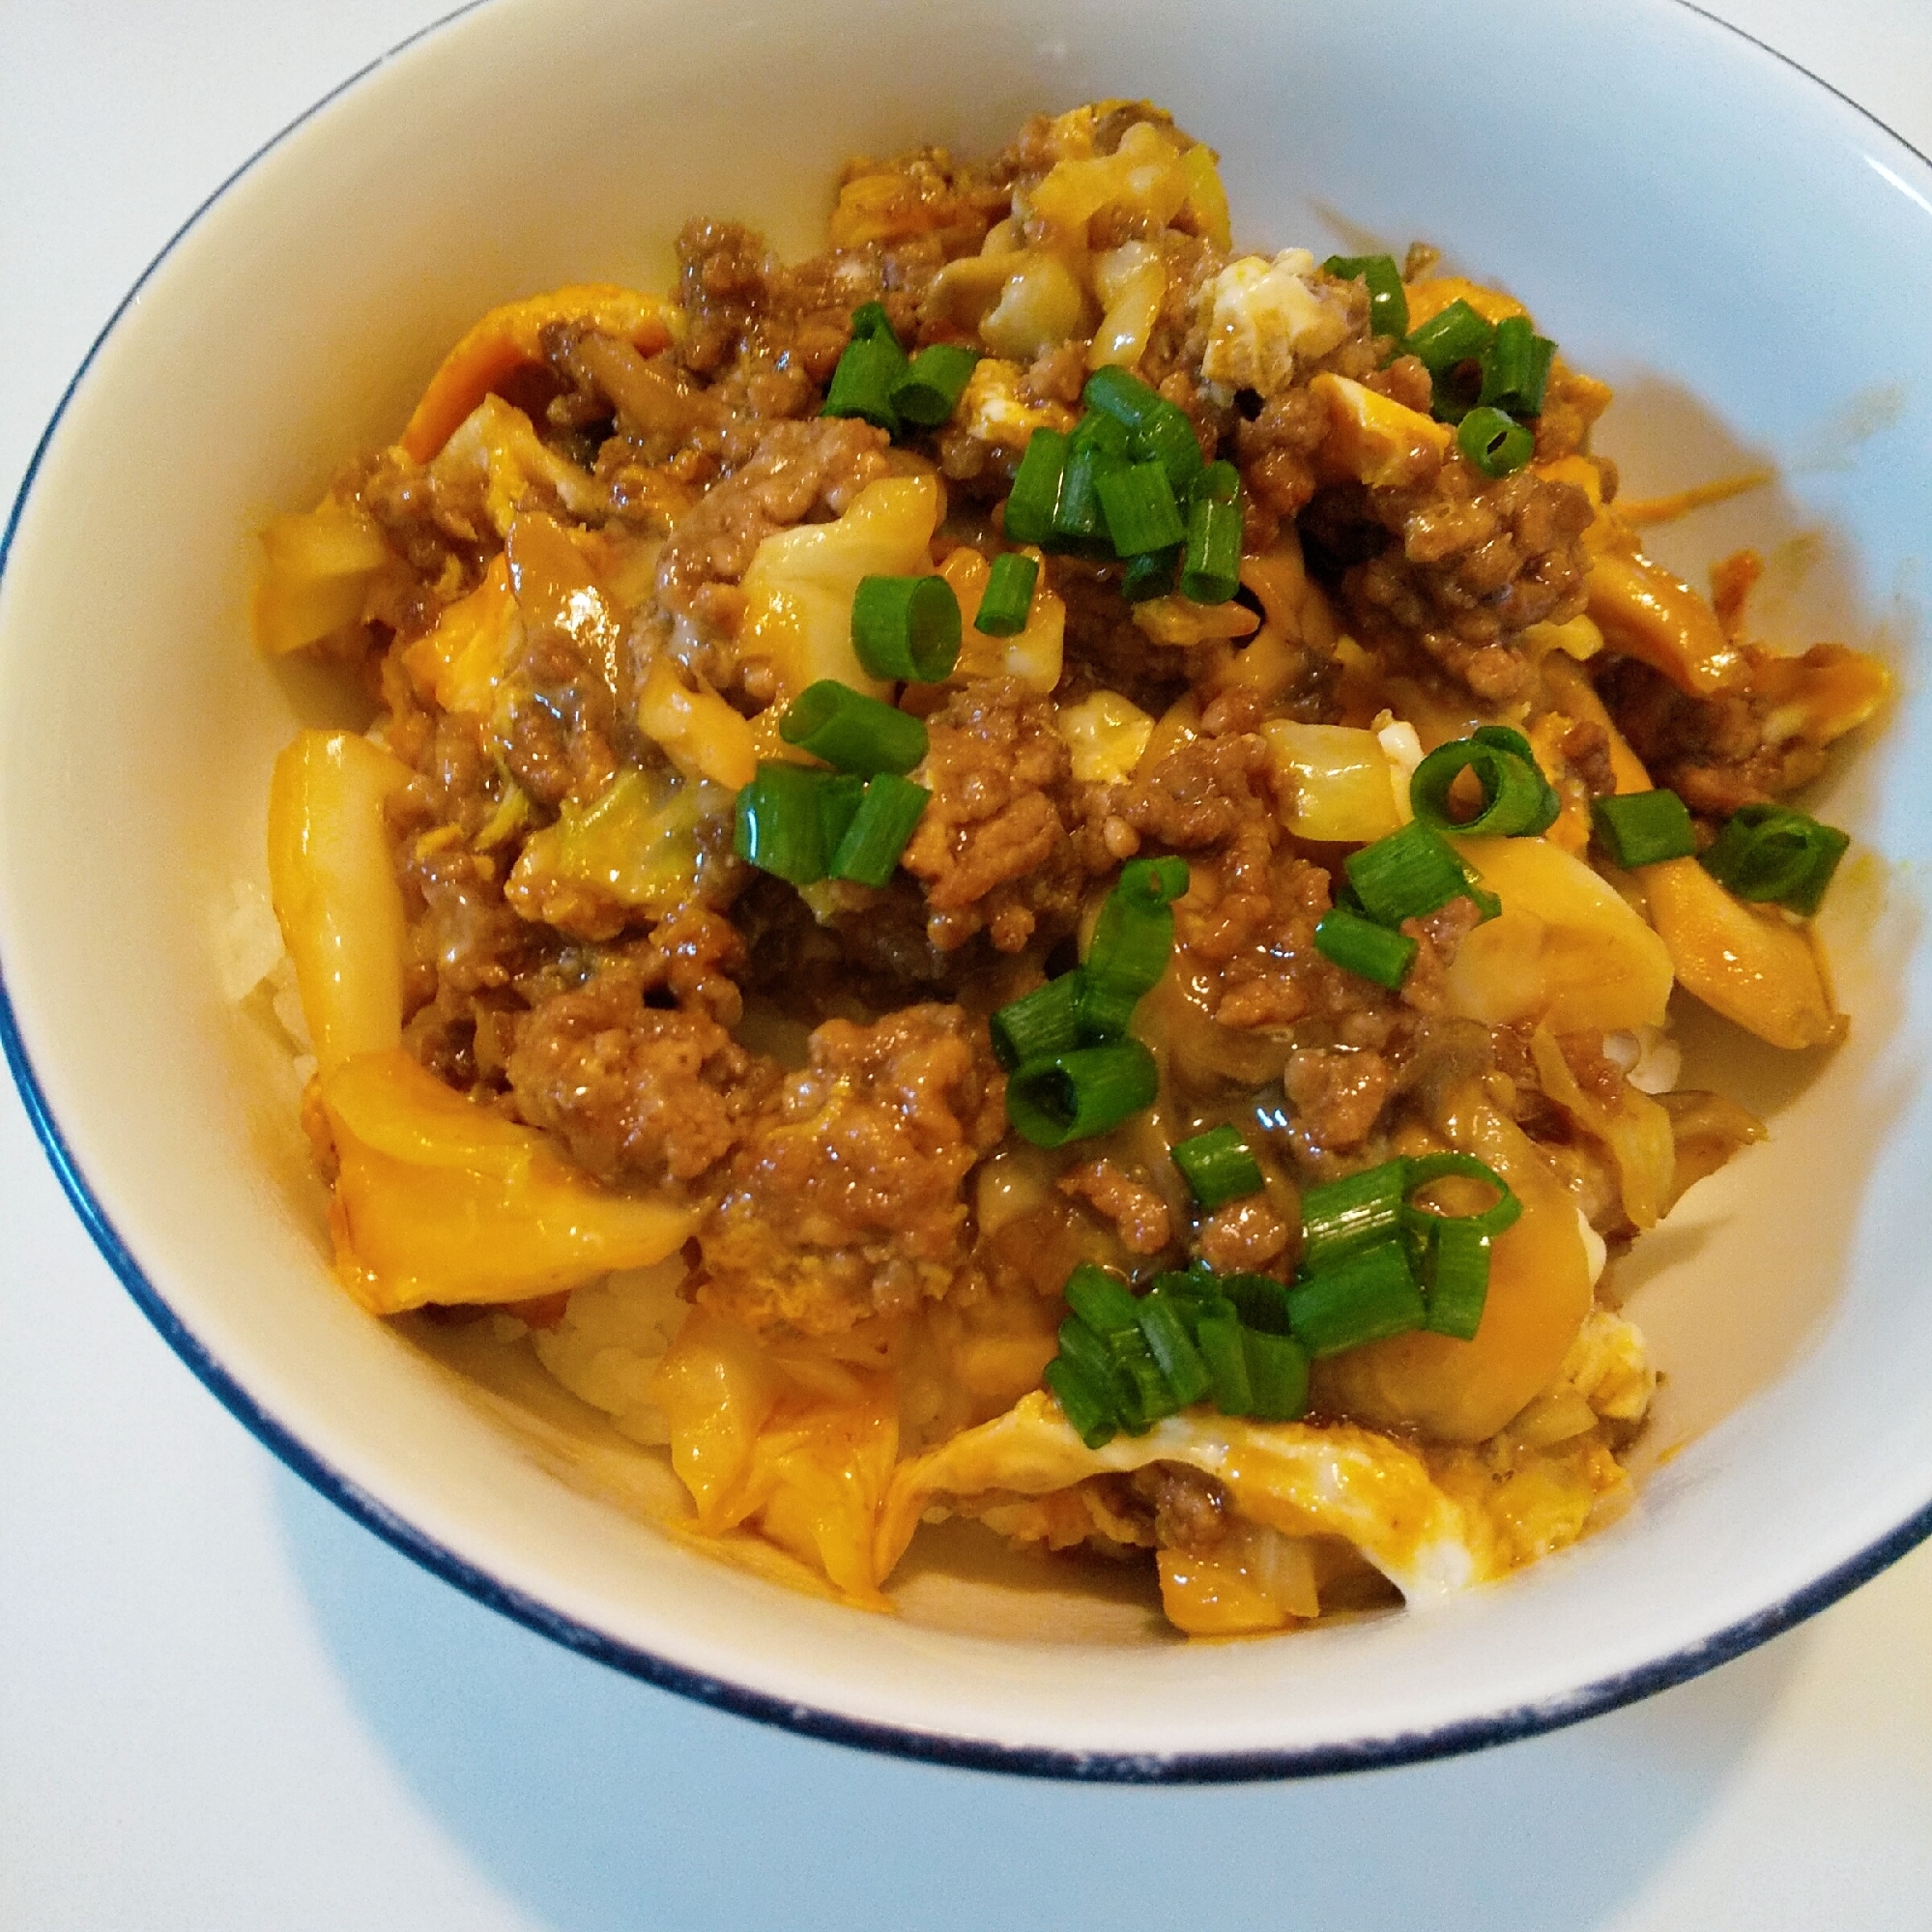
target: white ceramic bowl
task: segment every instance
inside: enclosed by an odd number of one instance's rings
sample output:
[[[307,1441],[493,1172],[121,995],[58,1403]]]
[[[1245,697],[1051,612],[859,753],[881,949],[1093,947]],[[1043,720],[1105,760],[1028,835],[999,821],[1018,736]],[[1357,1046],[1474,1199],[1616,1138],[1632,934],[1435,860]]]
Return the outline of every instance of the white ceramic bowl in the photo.
[[[333,97],[231,180],[149,271],[80,371],[14,509],[0,593],[0,953],[13,1068],[73,1202],[133,1294],[214,1392],[287,1460],[387,1538],[465,1589],[578,1649],[686,1692],[825,1736],[979,1766],[1130,1779],[1283,1774],[1426,1756],[1558,1724],[1697,1672],[1834,1599],[1932,1529],[1932,1303],[1920,1216],[1932,1192],[1926,953],[1917,909],[1932,745],[1916,642],[1932,451],[1932,167],[1819,85],[1670,0],[1465,0],[1454,10],[1268,0],[954,0],[956,4],[494,0],[431,31]],[[1667,1372],[1639,1510],[1586,1544],[1445,1607],[1255,1643],[1162,1642],[1143,1614],[926,1563],[893,1620],[790,1594],[685,1548],[554,1467],[558,1444],[354,1309],[327,1276],[319,1195],[273,1071],[219,992],[209,931],[234,879],[260,876],[266,774],[294,723],[327,715],[323,684],[265,669],[245,640],[252,529],[271,511],[311,502],[342,454],[390,438],[440,351],[485,306],[568,279],[665,282],[679,223],[699,212],[754,218],[793,254],[813,248],[840,159],[931,139],[984,152],[1033,109],[1144,93],[1223,151],[1240,238],[1270,246],[1427,237],[1531,300],[1545,330],[1624,391],[1605,439],[1639,490],[1697,481],[1746,449],[1782,465],[1781,486],[1676,528],[1664,548],[1687,570],[1750,536],[1773,550],[1761,614],[1784,640],[1843,635],[1890,654],[1904,694],[1882,735],[1826,787],[1826,807],[1872,851],[1834,896],[1850,1045],[1830,1057],[1744,1053],[1693,1025],[1718,1082],[1772,1114],[1775,1138],[1701,1190],[1632,1259],[1633,1307]]]

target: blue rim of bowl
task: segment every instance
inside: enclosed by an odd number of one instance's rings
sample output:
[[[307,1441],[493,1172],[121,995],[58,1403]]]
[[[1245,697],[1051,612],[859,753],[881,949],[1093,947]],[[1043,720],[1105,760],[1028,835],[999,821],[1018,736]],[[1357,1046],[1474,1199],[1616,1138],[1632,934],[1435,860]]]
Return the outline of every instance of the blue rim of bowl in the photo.
[[[932,1764],[1024,1776],[1108,1783],[1230,1783],[1310,1777],[1410,1764],[1480,1750],[1564,1728],[1695,1678],[1804,1621],[1877,1575],[1932,1535],[1932,1501],[1861,1551],[1774,1604],[1651,1662],[1543,1700],[1427,1729],[1312,1746],[1224,1752],[1130,1753],[1023,1746],[922,1731],[842,1716],[690,1669],[565,1616],[434,1540],[315,1454],[241,1385],[176,1314],[119,1234],[68,1146],[30,1061],[4,978],[0,971],[0,1044],[39,1141],[75,1212],[111,1269],[167,1344],[234,1417],[291,1470],[398,1551],[483,1604],[565,1648],[669,1691],[755,1721],[844,1745]],[[249,156],[183,222],[118,303],[72,378],[34,450],[0,538],[0,579],[43,457],[81,382],[120,320],[175,247],[222,195],[290,135],[390,60],[493,1],[469,0],[346,77]],[[1930,169],[1930,159],[1846,94],[1783,52],[1687,0],[1667,3],[1761,51],[1832,97]]]

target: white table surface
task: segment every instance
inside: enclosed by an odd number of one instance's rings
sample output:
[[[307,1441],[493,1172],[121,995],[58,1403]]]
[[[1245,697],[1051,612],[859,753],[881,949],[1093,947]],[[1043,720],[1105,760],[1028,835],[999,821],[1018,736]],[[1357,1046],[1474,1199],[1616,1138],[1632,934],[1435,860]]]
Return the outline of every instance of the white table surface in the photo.
[[[0,1101],[0,1927],[275,1932],[283,1928],[901,1927],[905,1929],[1307,1923],[1351,1932],[1405,1927],[1627,1932],[1932,1927],[1932,1546],[1794,1633],[1693,1684],[1555,1736],[1448,1763],[1287,1786],[1128,1791],[1024,1783],[878,1759],[753,1726],[636,1684],[521,1630],[410,1565],[283,1471],[192,1379],[112,1279],[65,1203],[10,1086]],[[75,0],[66,8],[0,0],[0,504],[10,500],[72,368],[129,283],[214,185],[325,89],[446,10],[442,0]],[[1932,6],[1920,0],[1726,0],[1713,10],[1779,47],[1932,150]]]

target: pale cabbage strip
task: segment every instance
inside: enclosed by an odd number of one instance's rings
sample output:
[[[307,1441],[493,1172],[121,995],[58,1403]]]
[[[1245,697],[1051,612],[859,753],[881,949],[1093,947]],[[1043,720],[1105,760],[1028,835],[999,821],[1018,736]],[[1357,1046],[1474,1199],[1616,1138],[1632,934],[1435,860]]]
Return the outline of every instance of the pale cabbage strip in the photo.
[[[1168,1418],[1140,1437],[1117,1436],[1100,1450],[1086,1448],[1049,1396],[1036,1391],[1004,1414],[895,1469],[879,1522],[876,1572],[884,1578],[899,1560],[927,1509],[937,1500],[993,1490],[1040,1496],[1098,1475],[1127,1473],[1158,1460],[1186,1464],[1222,1482],[1240,1515],[1292,1536],[1343,1538],[1399,1589],[1410,1606],[1443,1599],[1509,1568],[1486,1526],[1437,1485],[1421,1458],[1384,1436],[1353,1427],[1254,1422],[1199,1412]]]

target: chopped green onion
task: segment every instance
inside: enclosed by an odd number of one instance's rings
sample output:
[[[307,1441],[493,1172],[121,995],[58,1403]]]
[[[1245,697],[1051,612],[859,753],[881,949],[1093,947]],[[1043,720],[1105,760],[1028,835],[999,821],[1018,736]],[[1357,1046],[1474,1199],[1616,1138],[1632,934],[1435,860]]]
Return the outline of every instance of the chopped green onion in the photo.
[[[1079,1012],[1082,975],[1078,969],[1059,976],[994,1012],[988,1024],[995,1058],[1009,1072],[1028,1060],[1049,1057],[1071,1051],[1080,1044]]]
[[[1397,927],[1403,920],[1427,914],[1467,891],[1469,880],[1456,854],[1432,828],[1419,819],[1344,858],[1344,871],[1369,918],[1384,926]]]
[[[1137,460],[1159,462],[1177,500],[1181,498],[1203,466],[1198,442],[1186,413],[1129,372],[1110,365],[1094,372],[1085,385],[1082,398],[1090,411],[1111,418],[1129,432],[1131,453]]]
[[[1295,1421],[1306,1413],[1309,1395],[1309,1357],[1302,1343],[1293,1337],[1252,1330],[1243,1329],[1241,1339],[1251,1389],[1251,1406],[1248,1412],[1258,1420],[1276,1422]]]
[[[1430,1231],[1426,1268],[1427,1278],[1425,1329],[1466,1341],[1474,1339],[1480,1326],[1489,1282],[1491,1236],[1464,1219],[1439,1219]]]
[[[1190,499],[1204,496],[1218,502],[1234,503],[1239,500],[1241,485],[1239,473],[1233,464],[1224,459],[1219,459],[1204,468],[1190,489]]]
[[[1592,802],[1592,818],[1598,836],[1618,865],[1631,868],[1695,854],[1696,841],[1688,811],[1681,797],[1669,789],[1599,797]]]
[[[1052,534],[1061,495],[1069,447],[1069,436],[1055,430],[1040,428],[1033,431],[1017,471],[1005,507],[1003,525],[1007,538],[1015,543],[1042,545]]]
[[[893,390],[907,371],[907,360],[887,324],[881,333],[855,334],[836,366],[822,414],[828,417],[859,418],[893,434],[899,429],[900,419],[892,401]]]
[[[1408,1160],[1399,1157],[1378,1166],[1307,1190],[1303,1197],[1303,1268],[1311,1272],[1325,1272],[1357,1252],[1400,1236],[1405,1224],[1405,1204],[1411,1186]]]
[[[863,796],[844,835],[835,846],[826,876],[881,889],[889,880],[932,796],[929,790],[893,771],[880,771],[865,785]]]
[[[1113,1333],[1105,1338],[1107,1349],[1116,1370],[1116,1388],[1125,1385],[1121,1412],[1125,1424],[1131,1433],[1144,1433],[1147,1427],[1182,1406],[1138,1326],[1134,1330]]]
[[[1204,1316],[1197,1325],[1196,1346],[1207,1368],[1214,1403],[1222,1413],[1231,1416],[1246,1416],[1253,1413],[1254,1398],[1244,1343],[1245,1331],[1237,1318],[1232,1313]]]
[[[1514,1225],[1522,1212],[1521,1203],[1501,1176],[1475,1156],[1452,1151],[1407,1159],[1404,1194],[1406,1212],[1412,1226],[1422,1225],[1425,1216],[1428,1224],[1453,1222],[1475,1228],[1486,1236],[1496,1236]],[[1494,1189],[1498,1197],[1488,1209],[1470,1214],[1448,1216],[1414,1207],[1414,1197],[1449,1175],[1475,1180]]]
[[[1773,804],[1741,806],[1699,858],[1708,872],[1738,898],[1754,903],[1776,903],[1804,917],[1814,914],[1850,842],[1848,835],[1790,807]]]
[[[1142,898],[1154,903],[1170,903],[1184,896],[1189,887],[1190,872],[1187,861],[1170,854],[1159,857],[1135,859],[1124,865],[1114,889],[1133,898]]]
[[[1089,412],[1081,421],[1070,440],[1060,493],[1052,527],[1051,541],[1054,547],[1104,557],[1110,549],[1098,485],[1102,475],[1123,471],[1128,465],[1128,433],[1110,418]]]
[[[1062,1290],[1070,1310],[1097,1335],[1105,1338],[1135,1331],[1139,1325],[1140,1303],[1118,1279],[1094,1262],[1082,1262],[1074,1269]]]
[[[1370,329],[1373,334],[1402,338],[1408,332],[1408,309],[1401,274],[1393,258],[1387,254],[1363,257],[1331,256],[1322,265],[1324,272],[1341,280],[1363,279],[1369,289]]]
[[[1140,995],[1130,986],[1097,980],[1083,971],[1074,976],[1078,984],[1078,1009],[1080,1039],[1085,1044],[1099,1044],[1128,1036]]]
[[[1108,365],[1091,373],[1083,387],[1082,401],[1087,408],[1108,415],[1129,432],[1138,431],[1160,411],[1165,399],[1151,387],[1122,367]]]
[[[851,322],[851,340],[881,339],[896,348],[902,348],[887,311],[880,302],[872,301],[862,304],[852,312]]]
[[[1272,1334],[1288,1335],[1292,1327],[1288,1286],[1274,1277],[1260,1274],[1243,1273],[1223,1277],[1220,1281],[1221,1291],[1233,1306],[1247,1328]]]
[[[1021,1135],[1035,1145],[1050,1148],[1102,1134],[1153,1103],[1159,1088],[1159,1073],[1151,1053],[1138,1041],[1125,1038],[1024,1063],[1009,1079],[1006,1093],[1007,1117]]]
[[[925,757],[929,736],[924,722],[829,678],[809,685],[783,713],[779,727],[781,737],[844,771],[869,775],[884,771],[905,774]]]
[[[851,640],[862,665],[872,676],[884,679],[938,682],[950,675],[959,654],[962,631],[960,608],[951,585],[937,575],[881,576],[863,577],[852,604]]]
[[[1115,469],[1103,469],[1096,475],[1096,486],[1108,533],[1117,557],[1129,558],[1164,550],[1182,542],[1187,532],[1165,471],[1157,462],[1141,462]]]
[[[868,781],[855,774],[822,772],[816,775],[820,778],[820,820],[827,871],[862,806]]]
[[[1057,1335],[1059,1359],[1069,1364],[1108,1406],[1110,1419],[1131,1425],[1138,1420],[1138,1407],[1133,1389],[1120,1372],[1109,1341],[1077,1316],[1070,1316],[1061,1324]]]
[[[1132,604],[1170,594],[1177,587],[1182,552],[1180,545],[1168,549],[1140,554],[1130,561],[1122,576],[1121,589],[1124,599]]]
[[[928,347],[915,355],[891,391],[891,401],[899,416],[906,421],[921,427],[937,427],[951,418],[981,353],[976,350],[944,343]]]
[[[1287,1301],[1294,1334],[1312,1356],[1320,1358],[1422,1327],[1427,1313],[1423,1295],[1414,1278],[1404,1243],[1395,1239],[1360,1251],[1330,1268],[1308,1277],[1289,1291]]]
[[[751,783],[737,792],[734,845],[736,855],[757,867],[797,885],[824,878],[829,848],[845,828],[842,821],[856,811],[864,781],[785,762],[762,761]]]
[[[1480,358],[1489,342],[1493,328],[1465,300],[1457,299],[1407,334],[1402,346],[1404,352],[1418,357],[1434,376],[1445,374],[1462,362]]]
[[[1170,1153],[1198,1203],[1210,1212],[1234,1199],[1259,1192],[1264,1185],[1263,1174],[1236,1127],[1227,1123],[1174,1144]]]
[[[1189,501],[1181,576],[1181,594],[1198,604],[1227,603],[1239,589],[1239,572],[1245,517],[1238,498],[1232,501],[1197,488]]]
[[[1499,410],[1485,406],[1474,407],[1462,418],[1457,432],[1457,446],[1464,457],[1485,477],[1499,478],[1521,469],[1535,451],[1534,434]]]
[[[1117,1412],[1112,1404],[1070,1360],[1062,1356],[1050,1361],[1042,1378],[1058,1402],[1068,1423],[1088,1449],[1098,1450],[1111,1440],[1117,1431]]]
[[[974,620],[974,627],[983,634],[1002,637],[1020,634],[1026,625],[1040,567],[1036,560],[1018,551],[1006,551],[994,558],[985,591]]]
[[[1463,892],[1479,909],[1479,924],[1499,916],[1502,908],[1500,897],[1483,885],[1480,875],[1468,860],[1456,853],[1456,860],[1464,881]]]
[[[1136,1305],[1140,1334],[1180,1407],[1197,1402],[1209,1393],[1212,1375],[1172,1305],[1158,1295],[1141,1297]]]
[[[1313,931],[1314,947],[1338,966],[1393,992],[1402,987],[1419,952],[1419,941],[1360,915],[1345,907],[1337,907],[1321,917]]]
[[[1520,418],[1541,415],[1555,344],[1535,332],[1527,317],[1515,316],[1497,322],[1491,341],[1482,356],[1482,384],[1477,401],[1484,405],[1493,405]]]
[[[1083,964],[1082,1024],[1092,1038],[1086,1014],[1111,1010],[1124,998],[1131,1013],[1132,1004],[1161,982],[1171,955],[1174,934],[1174,913],[1165,900],[1153,899],[1116,888],[1104,903]]]
[[[1414,817],[1438,830],[1454,831],[1463,836],[1503,837],[1540,833],[1552,823],[1560,808],[1560,798],[1544,777],[1521,735],[1506,728],[1482,728],[1506,735],[1506,743],[1478,735],[1442,744],[1421,761],[1411,779],[1410,795]],[[1481,790],[1481,805],[1474,815],[1458,822],[1450,811],[1451,790],[1465,769],[1473,771]]]

